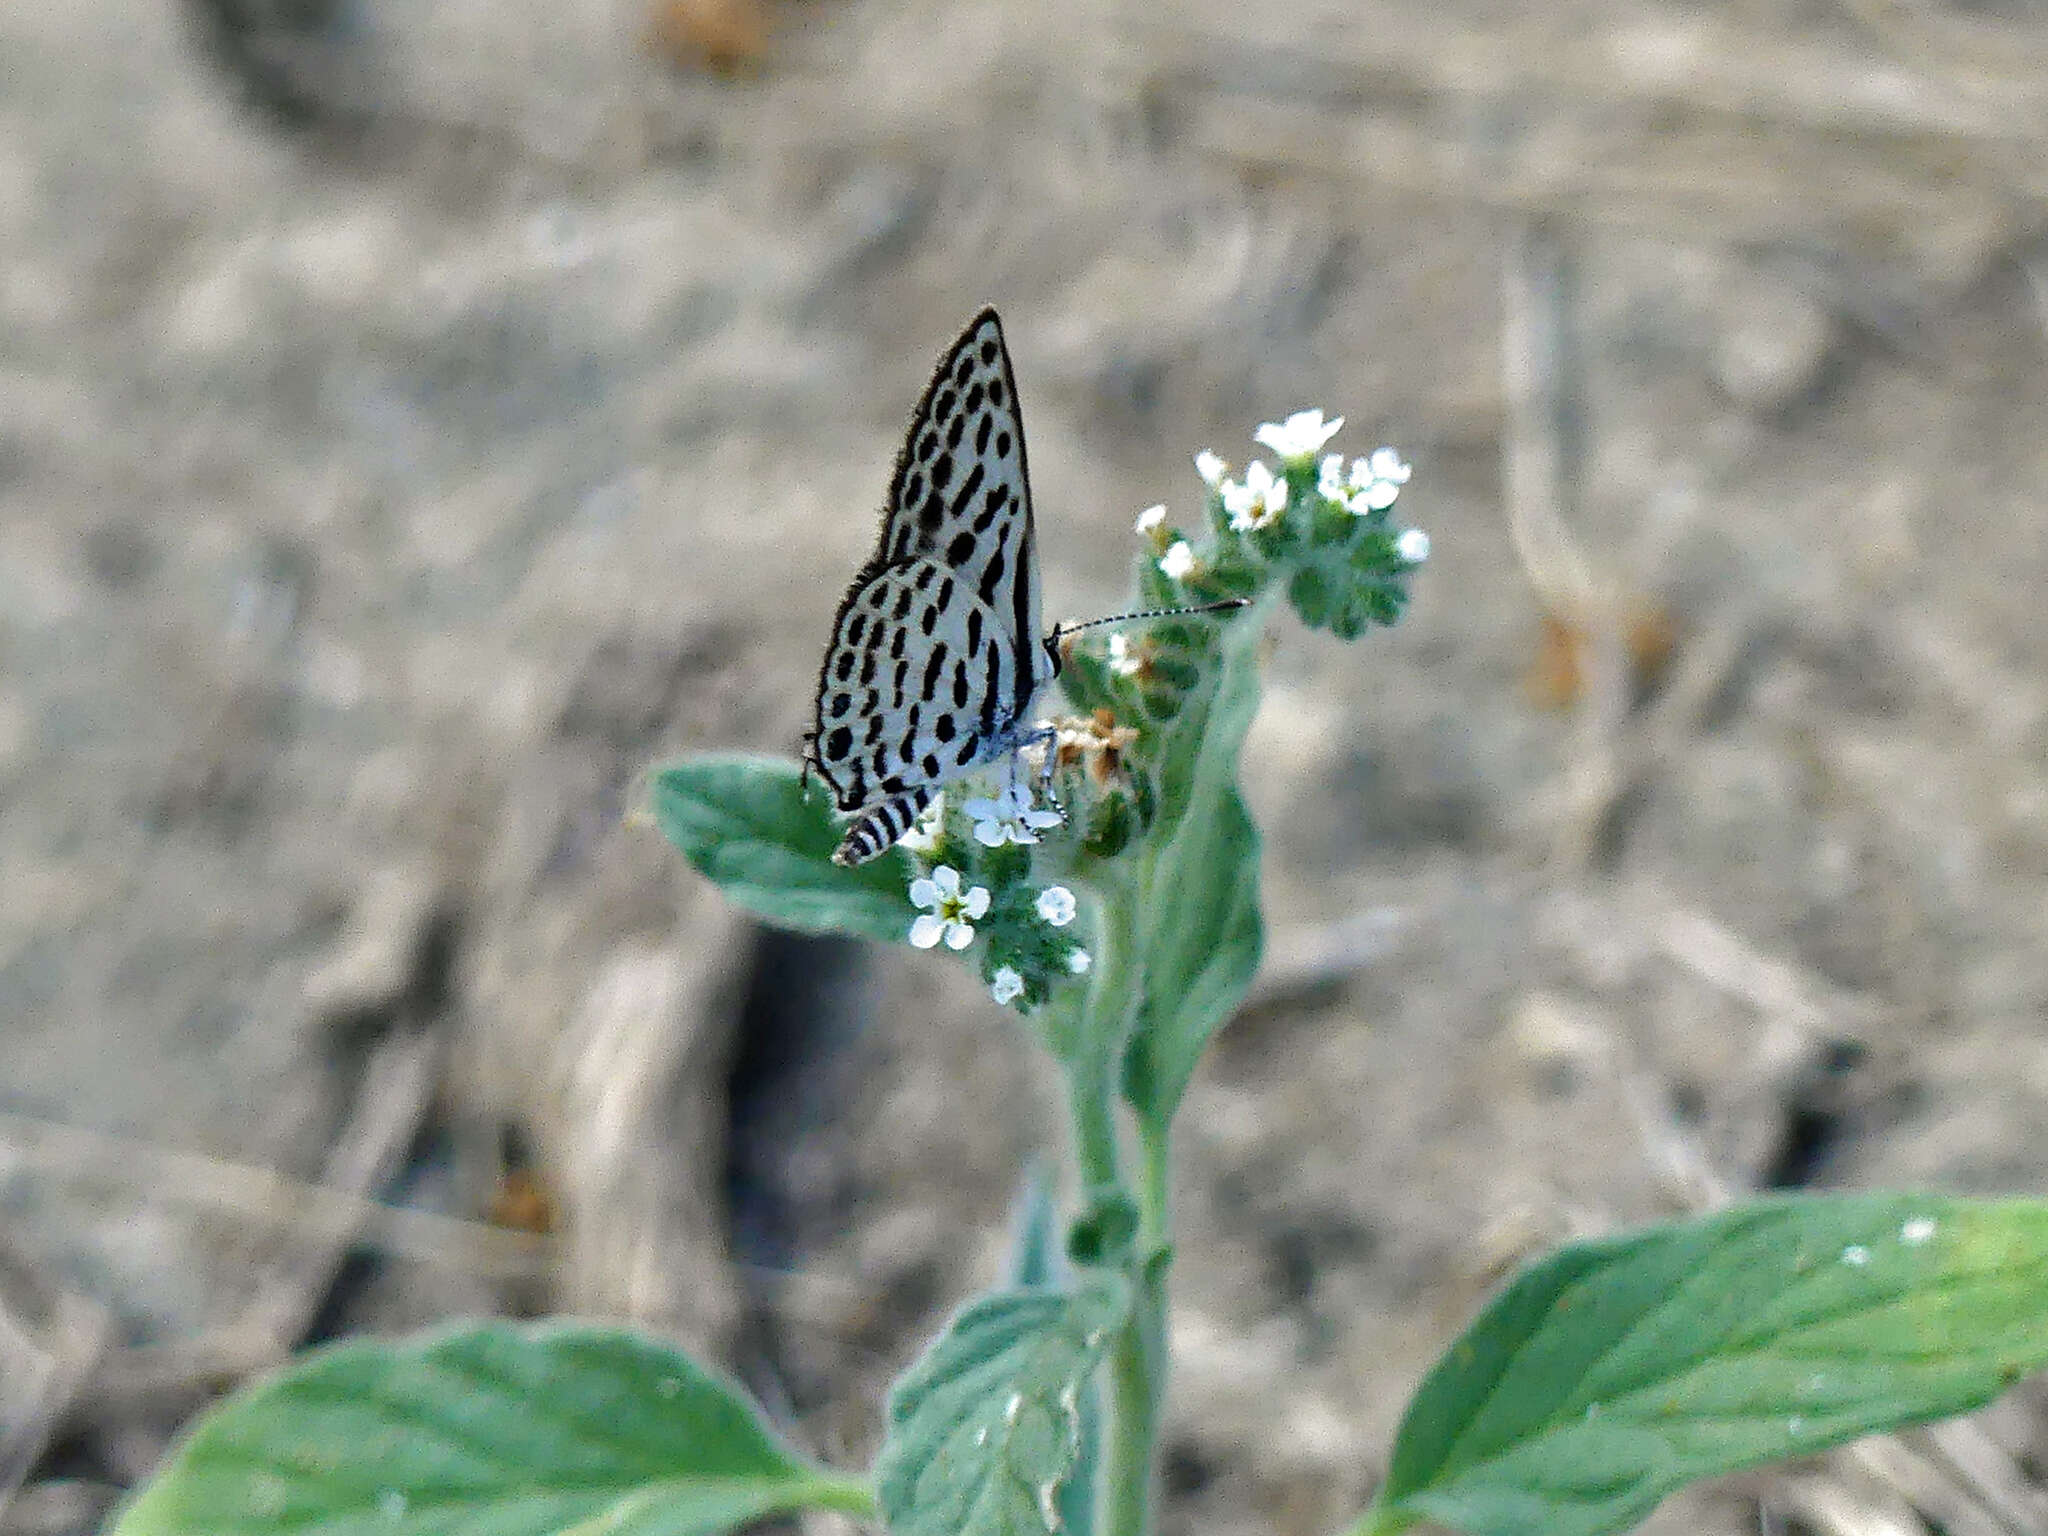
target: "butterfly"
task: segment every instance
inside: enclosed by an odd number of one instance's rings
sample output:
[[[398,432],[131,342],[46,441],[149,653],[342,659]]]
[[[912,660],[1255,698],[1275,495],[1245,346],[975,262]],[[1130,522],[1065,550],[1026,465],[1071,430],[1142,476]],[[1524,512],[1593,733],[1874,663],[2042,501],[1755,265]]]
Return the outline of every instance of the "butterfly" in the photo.
[[[1011,364],[997,312],[984,307],[942,356],[914,412],[896,462],[875,551],[855,576],[838,608],[820,673],[806,761],[854,820],[832,857],[840,865],[858,865],[879,856],[910,828],[945,783],[1017,752],[1032,735],[1022,724],[1038,691],[1060,671],[1059,627],[1041,640],[1037,566],[1023,427]]]

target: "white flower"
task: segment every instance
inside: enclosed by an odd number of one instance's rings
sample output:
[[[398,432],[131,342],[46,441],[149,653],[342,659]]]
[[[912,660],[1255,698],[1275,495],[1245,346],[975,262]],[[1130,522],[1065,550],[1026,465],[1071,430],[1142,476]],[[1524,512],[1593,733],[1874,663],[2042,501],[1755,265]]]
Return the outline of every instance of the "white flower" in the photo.
[[[1426,562],[1430,552],[1430,536],[1422,529],[1407,529],[1396,540],[1396,553],[1405,562],[1412,565]]]
[[[1109,638],[1109,661],[1112,672],[1121,676],[1133,676],[1142,671],[1147,661],[1142,644],[1134,645],[1126,634],[1116,633]]]
[[[1051,926],[1057,928],[1066,926],[1073,921],[1076,911],[1076,899],[1071,890],[1061,885],[1052,885],[1040,892],[1035,901],[1035,908],[1041,919]]]
[[[1304,460],[1318,452],[1343,425],[1342,416],[1326,423],[1319,408],[1295,412],[1282,423],[1264,423],[1255,432],[1255,440],[1268,447],[1285,461]]]
[[[1068,953],[1066,961],[1067,968],[1071,974],[1078,975],[1086,974],[1091,969],[1092,957],[1086,949],[1076,948]]]
[[[898,846],[919,854],[929,855],[935,851],[943,828],[944,812],[944,797],[942,793],[936,795],[915,824],[898,839]]]
[[[1036,844],[1038,831],[1060,825],[1063,819],[1058,812],[1036,809],[1019,786],[1012,784],[994,799],[969,799],[962,809],[974,821],[973,834],[977,842],[991,849],[1008,843]]]
[[[1412,469],[1392,447],[1380,447],[1367,458],[1354,460],[1348,481],[1354,493],[1353,510],[1383,510],[1392,506],[1412,473]]]
[[[971,924],[986,913],[991,901],[987,889],[977,885],[962,892],[960,873],[950,866],[940,865],[926,878],[915,879],[908,888],[912,904],[929,909],[914,920],[909,931],[910,944],[928,950],[943,940],[947,947],[957,951],[969,947],[975,934]]]
[[[1231,515],[1230,525],[1234,530],[1245,531],[1266,526],[1285,510],[1290,489],[1284,480],[1276,479],[1264,463],[1253,463],[1248,469],[1244,483],[1226,482],[1221,489],[1223,503]]]
[[[1009,1004],[1024,993],[1024,982],[1022,976],[1015,968],[1005,965],[997,969],[992,976],[990,987],[992,998],[999,1004]]]
[[[1194,463],[1200,477],[1212,489],[1217,489],[1230,466],[1222,459],[1209,450],[1205,449],[1195,455]]]
[[[1139,515],[1135,523],[1135,531],[1141,535],[1156,535],[1164,530],[1166,518],[1166,508],[1164,504],[1157,504],[1148,508]]]
[[[1177,581],[1185,579],[1195,569],[1197,562],[1191,547],[1185,539],[1175,542],[1158,561],[1159,569],[1169,578]]]
[[[1323,458],[1319,468],[1318,491],[1327,500],[1348,504],[1349,494],[1344,478],[1345,472],[1343,456],[1331,453]]]

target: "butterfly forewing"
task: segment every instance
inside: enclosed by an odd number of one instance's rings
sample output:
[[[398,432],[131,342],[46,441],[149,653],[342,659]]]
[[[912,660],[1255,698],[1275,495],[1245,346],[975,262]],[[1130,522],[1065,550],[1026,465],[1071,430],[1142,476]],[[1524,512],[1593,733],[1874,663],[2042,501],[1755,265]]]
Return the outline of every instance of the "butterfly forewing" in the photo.
[[[993,309],[983,309],[942,358],[913,415],[893,478],[876,559],[893,563],[922,554],[940,560],[986,603],[1004,614],[1013,640],[1035,643],[1039,630],[1033,525],[1023,430],[1014,380],[999,321]]]
[[[1018,723],[1053,667],[1039,640],[1037,576],[1023,431],[1010,364],[995,311],[984,309],[941,360],[913,416],[897,464],[876,550],[842,600],[819,679],[811,759],[843,812],[863,812],[834,858],[857,864],[887,848],[945,781],[1015,750]]]

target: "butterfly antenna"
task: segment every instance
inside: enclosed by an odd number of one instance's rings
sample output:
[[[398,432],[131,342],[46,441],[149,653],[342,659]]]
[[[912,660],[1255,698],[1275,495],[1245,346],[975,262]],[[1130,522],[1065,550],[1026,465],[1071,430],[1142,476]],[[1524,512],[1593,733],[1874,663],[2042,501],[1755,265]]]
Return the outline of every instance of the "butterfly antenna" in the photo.
[[[1249,606],[1251,600],[1247,598],[1233,598],[1196,606],[1155,608],[1102,617],[1076,623],[1057,622],[1048,643],[1056,645],[1064,636],[1091,628],[1146,620],[1163,617],[1189,615],[1231,610]]]

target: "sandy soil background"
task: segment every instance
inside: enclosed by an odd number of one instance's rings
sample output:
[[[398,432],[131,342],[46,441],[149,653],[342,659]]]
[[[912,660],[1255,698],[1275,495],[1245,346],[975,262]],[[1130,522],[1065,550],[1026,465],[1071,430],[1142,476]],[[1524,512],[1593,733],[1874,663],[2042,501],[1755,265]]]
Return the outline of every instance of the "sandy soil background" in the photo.
[[[1141,506],[1195,507],[1194,449],[1245,458],[1253,425],[1309,403],[1350,417],[1341,447],[1398,442],[1418,467],[1401,507],[1435,539],[1410,621],[1355,648],[1283,630],[1249,763],[1267,848],[1270,966],[1185,1112],[1168,1530],[1316,1536],[1370,1495],[1404,1394],[1506,1266],[1552,1242],[1777,1185],[2035,1192],[2048,1185],[2048,415],[2048,15],[2038,3],[1338,4],[650,0],[211,0],[185,8],[81,0],[0,11],[0,1533],[89,1532],[210,1395],[309,1340],[484,1310],[618,1314],[691,1340],[749,1380],[801,1444],[852,1463],[872,1452],[880,1389],[964,1293],[998,1275],[1019,1162],[1058,1134],[1057,1103],[1010,1021],[942,960],[766,936],[722,908],[631,812],[647,765],[689,747],[794,751],[831,606],[866,548],[900,425],[934,355],[980,301],[1003,308],[1029,419],[1050,618],[1117,604]],[[1974,1422],[1673,1500],[1658,1531],[2048,1531],[2048,1395],[2029,1385]]]

